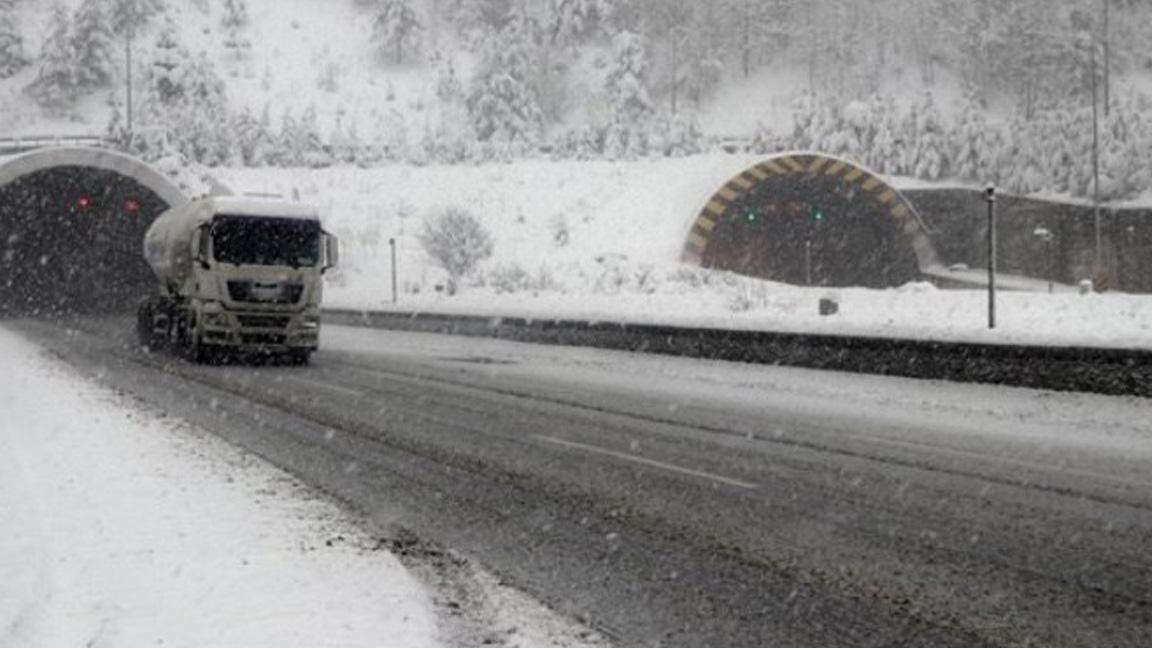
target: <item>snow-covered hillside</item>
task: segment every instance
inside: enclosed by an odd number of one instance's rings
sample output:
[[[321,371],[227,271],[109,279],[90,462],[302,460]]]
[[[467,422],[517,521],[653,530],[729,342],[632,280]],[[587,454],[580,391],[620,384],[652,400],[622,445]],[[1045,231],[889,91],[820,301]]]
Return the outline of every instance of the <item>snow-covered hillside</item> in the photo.
[[[28,0],[0,0],[0,133],[112,133],[126,149],[153,161],[176,154],[207,165],[306,166],[455,163],[547,155],[569,159],[669,156],[709,150],[734,137],[760,154],[787,148],[817,149],[863,162],[881,172],[934,180],[994,181],[1017,193],[1082,197],[1092,194],[1091,64],[1096,60],[1098,101],[1109,105],[1100,128],[1101,192],[1106,200],[1128,200],[1152,188],[1152,135],[1146,91],[1152,63],[1145,44],[1152,35],[1152,5],[1119,2],[1106,29],[1077,3],[1011,0],[1007,9],[993,0],[880,0],[868,5],[837,0],[690,3],[683,0],[552,0],[538,3],[489,0],[68,0],[53,6]],[[131,34],[134,59],[133,129],[126,129],[125,44]],[[1093,39],[1101,56],[1089,56]]]

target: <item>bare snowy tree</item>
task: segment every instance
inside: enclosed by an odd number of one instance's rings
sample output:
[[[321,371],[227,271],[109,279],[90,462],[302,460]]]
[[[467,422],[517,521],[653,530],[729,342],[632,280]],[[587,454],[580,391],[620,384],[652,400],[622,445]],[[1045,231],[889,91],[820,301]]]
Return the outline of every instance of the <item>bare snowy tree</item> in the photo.
[[[491,234],[474,214],[462,208],[448,208],[434,213],[425,220],[424,228],[418,237],[425,251],[449,276],[448,292],[453,295],[458,289],[460,280],[474,271],[479,263],[493,254],[493,246]]]

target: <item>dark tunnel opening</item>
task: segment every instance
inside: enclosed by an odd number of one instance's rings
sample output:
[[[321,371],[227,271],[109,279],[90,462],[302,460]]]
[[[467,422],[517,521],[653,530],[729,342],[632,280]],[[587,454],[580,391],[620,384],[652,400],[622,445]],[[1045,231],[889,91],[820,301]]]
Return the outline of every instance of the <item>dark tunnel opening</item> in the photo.
[[[115,172],[82,166],[62,166],[30,173],[0,188],[0,315],[52,317],[73,313],[105,313],[128,312],[154,289],[155,280],[142,255],[142,240],[149,225],[169,205],[154,192],[134,179]]]
[[[899,220],[892,216],[890,208],[862,187],[822,173],[797,173],[767,179],[731,203],[724,217],[716,225],[702,260],[704,266],[796,285],[883,288],[899,286],[918,279],[920,274],[914,245]]]

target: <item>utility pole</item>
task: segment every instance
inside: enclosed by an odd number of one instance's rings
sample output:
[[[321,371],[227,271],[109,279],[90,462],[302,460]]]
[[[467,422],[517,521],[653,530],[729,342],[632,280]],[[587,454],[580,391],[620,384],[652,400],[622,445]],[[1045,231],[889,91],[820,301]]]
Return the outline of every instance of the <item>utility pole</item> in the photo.
[[[750,76],[751,70],[750,52],[751,44],[751,36],[750,32],[751,28],[750,4],[750,0],[744,0],[743,5],[743,40],[742,63],[744,78],[746,79]]]
[[[995,206],[996,204],[995,187],[990,185],[985,192],[988,207],[987,242],[988,266],[988,329],[996,329],[996,295],[997,245],[996,218]]]
[[[129,15],[128,24],[125,31],[126,88],[126,131],[128,138],[128,142],[132,142],[133,126],[133,96],[132,87],[133,83],[132,66],[132,43],[134,35],[135,11],[135,0],[129,0]]]
[[[1110,15],[1110,10],[1111,0],[1103,0],[1103,45],[1104,67],[1103,77],[1104,91],[1104,114],[1106,118],[1110,113]]]

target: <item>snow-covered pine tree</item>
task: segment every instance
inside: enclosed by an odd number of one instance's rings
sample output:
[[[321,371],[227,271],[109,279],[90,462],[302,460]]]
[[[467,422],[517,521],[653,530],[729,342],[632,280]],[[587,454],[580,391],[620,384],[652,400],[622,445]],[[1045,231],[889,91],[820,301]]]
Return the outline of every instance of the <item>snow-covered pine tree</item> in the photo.
[[[379,0],[375,10],[375,17],[373,23],[373,41],[382,56],[391,60],[396,64],[404,64],[406,56],[413,57],[420,50],[422,32],[424,28],[410,0]]]
[[[180,75],[175,73],[191,54],[178,41],[174,24],[166,22],[157,35],[151,59],[145,66],[142,82],[146,96],[151,91],[160,104],[170,104],[182,97],[184,92]]]
[[[490,33],[484,48],[484,54],[470,87],[466,104],[473,127],[479,140],[517,147],[534,144],[542,133],[543,117],[539,100],[530,82],[535,48],[532,26],[525,18],[513,16],[499,32]]]
[[[685,80],[691,59],[689,48],[694,3],[690,0],[667,0],[654,5],[646,17],[646,28],[653,47],[651,78],[653,92],[660,97],[667,97],[668,111],[673,115],[679,114],[683,104]]]
[[[134,126],[137,131],[162,131],[168,145],[190,160],[209,165],[223,164],[235,157],[234,137],[229,128],[233,122],[225,93],[224,85],[211,62],[204,55],[193,56],[177,40],[174,26],[170,23],[158,33],[152,59],[145,64],[140,82],[140,118]],[[143,155],[153,155],[151,151],[139,151]]]
[[[270,129],[269,109],[266,104],[260,116],[255,116],[248,107],[233,116],[231,129],[241,161],[245,166],[254,167],[260,167],[269,165],[269,156],[274,145],[274,141]]]
[[[29,61],[25,56],[23,46],[23,40],[15,9],[15,0],[0,0],[0,79],[8,78],[28,65]]]
[[[119,36],[129,32],[137,34],[158,15],[164,11],[165,7],[164,0],[105,0],[107,4],[109,21],[113,33]]]
[[[606,146],[609,154],[614,156],[640,154],[646,152],[645,138],[655,112],[648,90],[648,58],[643,38],[635,32],[621,31],[613,40],[613,55],[605,80],[605,87],[610,113],[608,128],[609,136]]]
[[[298,123],[299,135],[302,139],[304,165],[310,168],[321,168],[331,166],[333,161],[330,151],[320,131],[317,111],[315,105],[309,105],[303,113]]]
[[[872,133],[871,145],[866,148],[863,158],[864,163],[879,173],[888,174],[897,174],[906,143],[900,138],[898,110],[892,95],[881,96],[875,92],[869,102],[870,118]]]
[[[344,125],[345,111],[341,107],[337,113],[336,120],[328,137],[328,146],[334,164],[351,164],[356,162],[358,145],[354,135],[355,129],[354,123],[348,130]]]
[[[249,22],[246,0],[225,0],[223,16],[221,20],[221,25],[225,32],[224,46],[232,52],[233,57],[239,60],[246,59],[251,48],[251,42],[244,36],[243,32]]]
[[[249,19],[246,0],[224,0],[224,12],[221,21],[221,25],[225,28],[242,28],[248,25]]]
[[[946,133],[942,117],[936,105],[932,93],[928,92],[925,96],[919,112],[915,142],[917,143],[915,162],[912,172],[916,177],[932,180],[938,180],[946,176],[949,171],[949,157],[946,142]]]
[[[125,119],[120,102],[115,102],[111,105],[112,109],[106,129],[106,134],[120,149],[127,149],[130,147],[129,134],[126,127]]]
[[[42,45],[37,78],[25,89],[44,109],[57,114],[62,113],[72,106],[77,96],[78,74],[75,65],[75,57],[73,53],[72,19],[64,5],[56,5],[53,9],[49,33]]]
[[[813,131],[818,109],[819,101],[815,94],[810,90],[804,90],[792,103],[793,128],[788,146],[797,150],[808,150],[814,148],[815,138]]]
[[[546,17],[548,36],[551,42],[562,45],[569,45],[591,39],[603,33],[608,24],[614,4],[611,0],[551,0],[548,6]]]
[[[965,101],[957,121],[949,134],[953,174],[959,178],[980,183],[997,182],[996,163],[1002,143],[1000,133],[987,119],[987,108],[977,92],[970,88],[966,95]]]
[[[1152,145],[1148,122],[1143,116],[1148,114],[1149,104],[1147,98],[1141,99],[1130,94],[1115,100],[1105,125],[1101,158],[1102,179],[1101,184],[1102,197],[1107,200],[1116,200],[1132,198],[1152,186],[1152,155],[1148,148]]]
[[[75,57],[76,81],[81,88],[88,89],[103,87],[112,80],[115,64],[112,26],[107,12],[106,0],[83,0],[76,10],[74,16],[74,28],[72,34],[72,50]]]

